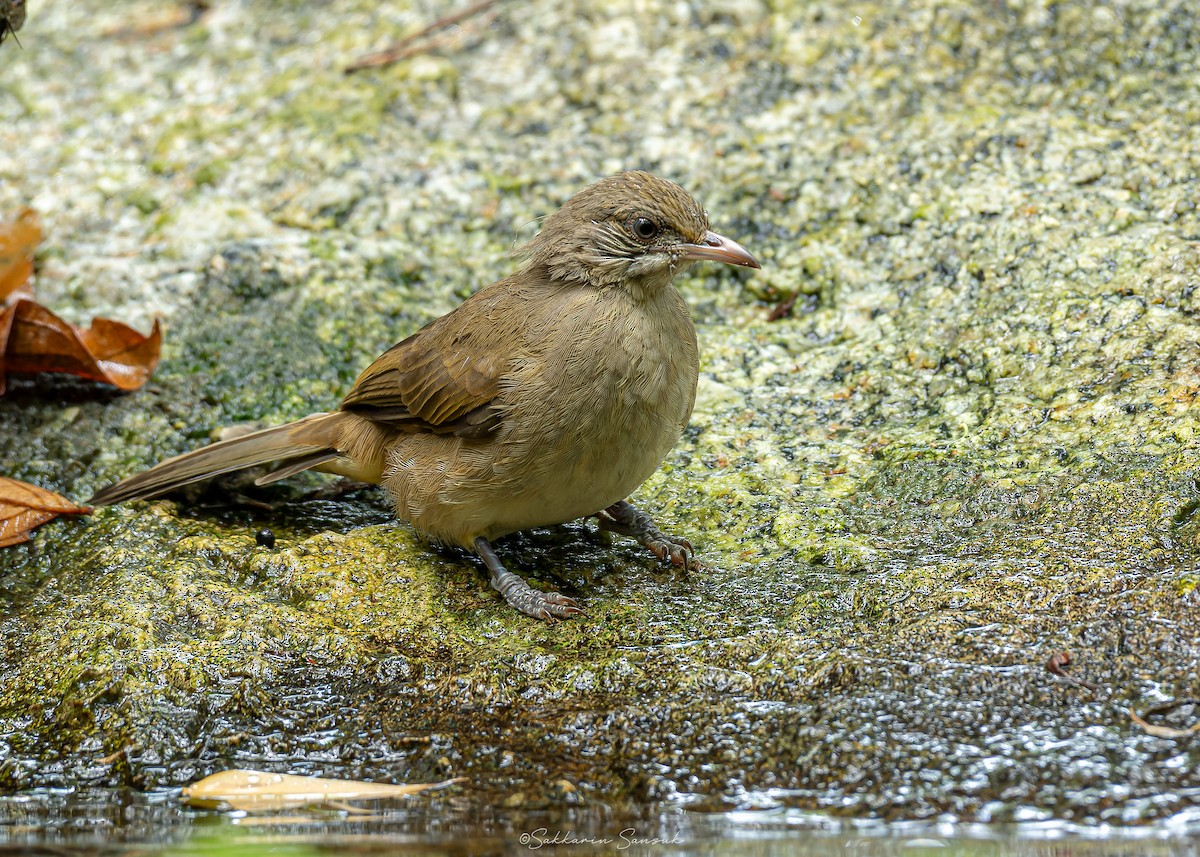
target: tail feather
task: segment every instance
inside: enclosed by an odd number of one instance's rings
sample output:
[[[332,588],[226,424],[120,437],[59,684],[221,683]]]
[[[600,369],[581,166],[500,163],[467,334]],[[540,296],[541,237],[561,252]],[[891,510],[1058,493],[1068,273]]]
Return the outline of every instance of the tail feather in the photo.
[[[319,469],[319,465],[341,457],[340,453],[333,449],[322,449],[311,454],[287,462],[283,466],[254,480],[255,486],[265,486],[287,478],[300,472],[315,468]]]
[[[129,500],[151,498],[191,483],[223,474],[273,462],[286,462],[283,470],[288,475],[324,462],[338,454],[332,446],[333,433],[321,431],[320,422],[334,422],[328,419],[338,414],[315,414],[295,422],[259,431],[213,444],[164,461],[147,470],[100,490],[88,501],[91,506],[111,505]],[[306,429],[303,443],[293,439],[293,433],[302,427]],[[328,444],[315,443],[323,435],[327,436]],[[287,465],[293,461],[297,466]]]

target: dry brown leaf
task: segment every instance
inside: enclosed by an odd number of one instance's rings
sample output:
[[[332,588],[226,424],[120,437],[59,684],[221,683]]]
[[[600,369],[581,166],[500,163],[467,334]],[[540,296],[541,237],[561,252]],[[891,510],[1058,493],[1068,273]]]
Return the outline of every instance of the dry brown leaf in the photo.
[[[6,477],[0,477],[0,548],[28,541],[30,530],[62,514],[88,514],[92,511],[90,507],[76,505],[60,495],[30,484]]]
[[[281,809],[344,800],[389,798],[411,794],[461,781],[457,779],[438,783],[392,785],[358,781],[279,774],[241,769],[232,769],[209,776],[183,789],[182,797],[188,804],[204,808],[225,808],[241,811],[277,811]]]
[[[161,330],[157,319],[148,337],[122,323],[96,317],[88,329],[74,327],[33,300],[21,299],[0,311],[0,394],[4,391],[5,377],[10,373],[64,372],[111,384],[124,391],[136,389],[147,381],[158,362],[161,345]]]
[[[18,289],[26,284],[33,272],[34,252],[43,237],[36,212],[28,208],[19,211],[16,219],[10,222],[0,223],[0,304]]]
[[[10,223],[0,223],[0,386],[0,395],[4,392],[8,373],[64,372],[111,384],[124,391],[136,389],[146,382],[157,364],[161,345],[161,331],[157,321],[148,337],[121,323],[97,317],[87,329],[73,326],[33,300],[31,290],[26,287],[33,270],[34,251],[42,236],[36,212],[26,207]]]

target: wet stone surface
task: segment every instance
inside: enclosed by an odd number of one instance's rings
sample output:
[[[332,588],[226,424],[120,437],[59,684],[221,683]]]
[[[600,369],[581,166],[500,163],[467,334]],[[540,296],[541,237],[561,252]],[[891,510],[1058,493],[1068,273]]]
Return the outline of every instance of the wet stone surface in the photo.
[[[46,225],[36,286],[39,298],[76,322],[97,314],[168,326],[163,361],[150,386],[126,397],[65,379],[15,380],[0,406],[2,472],[77,497],[241,421],[279,422],[332,406],[371,357],[516,264],[506,254],[573,190],[619,168],[644,167],[679,181],[707,205],[714,224],[760,256],[763,272],[696,269],[678,283],[698,321],[703,372],[694,422],[664,466],[634,497],[668,531],[693,541],[709,568],[686,576],[661,567],[639,547],[580,522],[511,537],[496,546],[517,572],[583,601],[586,615],[549,627],[500,605],[474,557],[425,546],[373,490],[310,498],[325,482],[313,475],[255,496],[275,508],[217,506],[221,492],[125,506],[44,526],[29,544],[0,552],[0,787],[168,787],[232,766],[394,781],[467,777],[465,800],[523,810],[600,802],[627,809],[666,799],[702,809],[789,807],[860,817],[1141,824],[1194,813],[1199,787],[1195,741],[1146,735],[1128,712],[1200,694],[1197,583],[1200,489],[1193,404],[1200,389],[1197,28],[1187,2],[1138,2],[1095,8],[1042,4],[733,3],[541,3],[460,27],[448,42],[387,69],[345,76],[342,66],[431,20],[426,6],[215,4],[192,25],[128,30],[161,14],[159,4],[65,4],[32,10],[16,45],[0,45],[0,212],[35,205]],[[1046,671],[1047,658],[1065,650],[1089,690]],[[768,322],[770,308],[795,297],[791,313]]]

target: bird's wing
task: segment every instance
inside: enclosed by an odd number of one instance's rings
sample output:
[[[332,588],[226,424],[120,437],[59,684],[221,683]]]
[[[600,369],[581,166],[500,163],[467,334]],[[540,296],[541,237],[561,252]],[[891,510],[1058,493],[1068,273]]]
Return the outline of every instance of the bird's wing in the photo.
[[[410,432],[428,432],[480,438],[497,430],[504,414],[493,405],[516,344],[491,322],[493,306],[505,296],[492,287],[491,294],[479,293],[452,312],[436,320],[382,354],[361,374],[341,405],[341,409]]]

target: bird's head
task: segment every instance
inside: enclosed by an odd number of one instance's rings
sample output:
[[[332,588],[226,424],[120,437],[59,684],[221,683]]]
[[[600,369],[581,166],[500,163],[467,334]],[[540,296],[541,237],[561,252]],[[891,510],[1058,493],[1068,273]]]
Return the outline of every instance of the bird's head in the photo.
[[[553,280],[600,288],[623,287],[635,294],[650,295],[668,284],[674,275],[695,261],[709,260],[753,268],[761,266],[743,246],[710,230],[706,211],[687,192],[674,183],[641,171],[628,171],[601,180],[578,192],[544,222],[541,232],[521,250],[531,265],[543,266]]]

